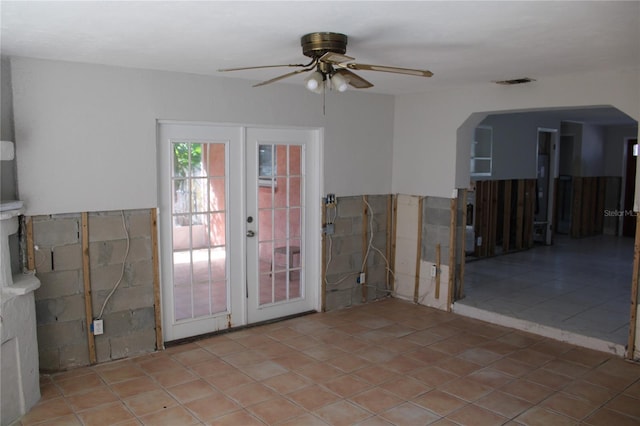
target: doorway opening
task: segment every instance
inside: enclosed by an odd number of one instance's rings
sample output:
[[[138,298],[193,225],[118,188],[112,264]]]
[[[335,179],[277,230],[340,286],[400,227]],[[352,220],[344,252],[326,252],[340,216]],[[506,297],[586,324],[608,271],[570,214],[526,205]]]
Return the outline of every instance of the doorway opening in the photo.
[[[470,117],[466,126],[491,126],[493,133],[491,177],[473,178],[468,202],[474,222],[467,227],[468,239],[475,242],[468,251],[464,279],[465,298],[455,301],[454,311],[489,321],[502,323],[549,336],[623,355],[629,328],[629,299],[632,272],[633,240],[622,238],[622,218],[606,212],[620,211],[622,186],[625,179],[622,157],[637,134],[637,122],[614,108],[590,108],[586,109],[518,112]],[[483,212],[496,211],[488,216],[497,223],[487,228],[494,234],[482,234]],[[485,242],[490,249],[479,250]],[[459,139],[458,149],[466,149]],[[459,136],[473,131],[458,131]],[[482,192],[490,191],[488,198]]]

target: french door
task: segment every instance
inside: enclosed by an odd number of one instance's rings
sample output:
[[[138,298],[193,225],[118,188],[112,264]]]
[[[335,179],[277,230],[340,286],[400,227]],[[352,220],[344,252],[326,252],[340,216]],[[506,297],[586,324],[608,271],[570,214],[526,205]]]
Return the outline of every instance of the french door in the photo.
[[[168,341],[317,309],[319,286],[318,252],[319,238],[309,226],[320,221],[315,212],[319,211],[319,131],[291,129],[268,129],[198,124],[160,123],[158,132],[160,183],[160,233],[164,339]]]

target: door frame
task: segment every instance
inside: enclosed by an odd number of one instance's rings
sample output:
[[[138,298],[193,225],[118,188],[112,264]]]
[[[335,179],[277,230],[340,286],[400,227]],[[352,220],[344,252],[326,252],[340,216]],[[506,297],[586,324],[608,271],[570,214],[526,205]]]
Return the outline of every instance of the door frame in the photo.
[[[537,171],[538,152],[540,133],[551,133],[549,161],[547,197],[547,227],[545,235],[545,244],[549,245],[553,244],[553,237],[555,233],[555,223],[556,219],[555,215],[556,207],[556,190],[555,183],[559,173],[559,147],[560,141],[558,137],[558,129],[550,128],[538,127],[536,135],[536,169]]]
[[[161,182],[166,171],[161,167],[160,156],[162,147],[160,137],[160,126],[165,125],[202,126],[219,127],[227,128],[234,127],[240,130],[241,134],[240,149],[239,153],[242,159],[241,164],[233,167],[241,169],[238,183],[242,189],[244,197],[239,197],[242,222],[239,241],[234,243],[243,255],[241,259],[230,258],[230,269],[239,262],[243,265],[238,268],[239,274],[238,278],[243,284],[243,292],[245,296],[242,301],[239,313],[233,313],[234,323],[230,324],[230,328],[240,327],[248,325],[247,271],[246,256],[247,245],[245,236],[248,229],[246,220],[247,214],[246,191],[246,166],[247,130],[251,128],[260,129],[303,130],[309,132],[311,141],[305,154],[316,160],[310,162],[306,174],[313,177],[312,181],[308,188],[307,201],[308,219],[306,229],[306,266],[310,278],[307,297],[311,298],[310,303],[314,310],[320,312],[322,303],[321,266],[322,257],[321,242],[321,202],[324,189],[324,127],[283,126],[211,122],[203,121],[193,121],[158,119],[156,123],[156,164],[157,168],[156,183],[158,202],[158,223],[162,225],[162,217],[163,213],[161,206],[162,193]],[[160,288],[160,306],[164,309],[163,280],[163,261],[166,255],[166,251],[171,251],[171,247],[167,247],[163,242],[164,230],[162,226],[158,226],[158,248]],[[162,322],[163,336],[164,342],[181,339],[167,339],[167,330],[170,324],[166,324],[166,319],[163,312],[160,316]],[[219,330],[210,330],[205,335]],[[196,333],[193,337],[200,335]]]
[[[622,216],[619,221],[618,226],[618,236],[624,236],[625,232],[625,223],[633,228],[635,227],[635,223],[632,225],[629,217],[627,217],[627,213],[633,210],[635,202],[636,186],[638,172],[637,165],[637,160],[635,166],[635,179],[629,180],[629,168],[634,166],[630,163],[632,159],[629,156],[629,147],[632,141],[638,142],[638,137],[625,137],[623,144],[623,156],[622,169],[623,173],[621,185],[620,201],[619,203],[620,207],[619,210],[622,211]],[[627,192],[629,189],[629,185],[633,186],[633,190],[630,201],[627,199]],[[632,232],[631,236],[635,236],[635,232]],[[630,204],[626,202],[631,201]]]

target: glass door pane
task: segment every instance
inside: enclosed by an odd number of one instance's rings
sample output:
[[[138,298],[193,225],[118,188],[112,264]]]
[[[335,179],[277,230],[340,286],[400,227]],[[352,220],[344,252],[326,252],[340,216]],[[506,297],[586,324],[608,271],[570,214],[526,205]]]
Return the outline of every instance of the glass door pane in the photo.
[[[228,284],[226,190],[226,144],[220,143],[186,142],[172,142],[172,200],[171,207],[172,227],[174,319],[178,321],[207,317],[228,311]]]
[[[303,297],[301,282],[302,259],[301,246],[302,191],[303,183],[302,166],[303,162],[301,145],[281,144],[258,144],[258,158],[260,163],[258,167],[258,212],[259,222],[258,231],[259,253],[259,290],[258,305],[262,306],[291,300]]]

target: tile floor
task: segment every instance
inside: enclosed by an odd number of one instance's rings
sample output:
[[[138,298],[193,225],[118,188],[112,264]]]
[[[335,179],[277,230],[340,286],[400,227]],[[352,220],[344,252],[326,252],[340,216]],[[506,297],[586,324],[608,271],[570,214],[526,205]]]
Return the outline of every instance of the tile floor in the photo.
[[[470,306],[608,341],[623,345],[627,344],[630,313],[629,308],[634,239],[607,236],[573,239],[563,236],[557,236],[554,246],[538,246],[530,250],[467,263],[465,267],[465,298],[455,303]]]
[[[20,420],[19,425],[189,425],[196,424],[219,425],[421,425],[426,424],[449,425],[640,425],[640,366],[610,355],[394,299],[328,313],[311,315],[216,336],[148,355],[42,377],[42,401]]]

